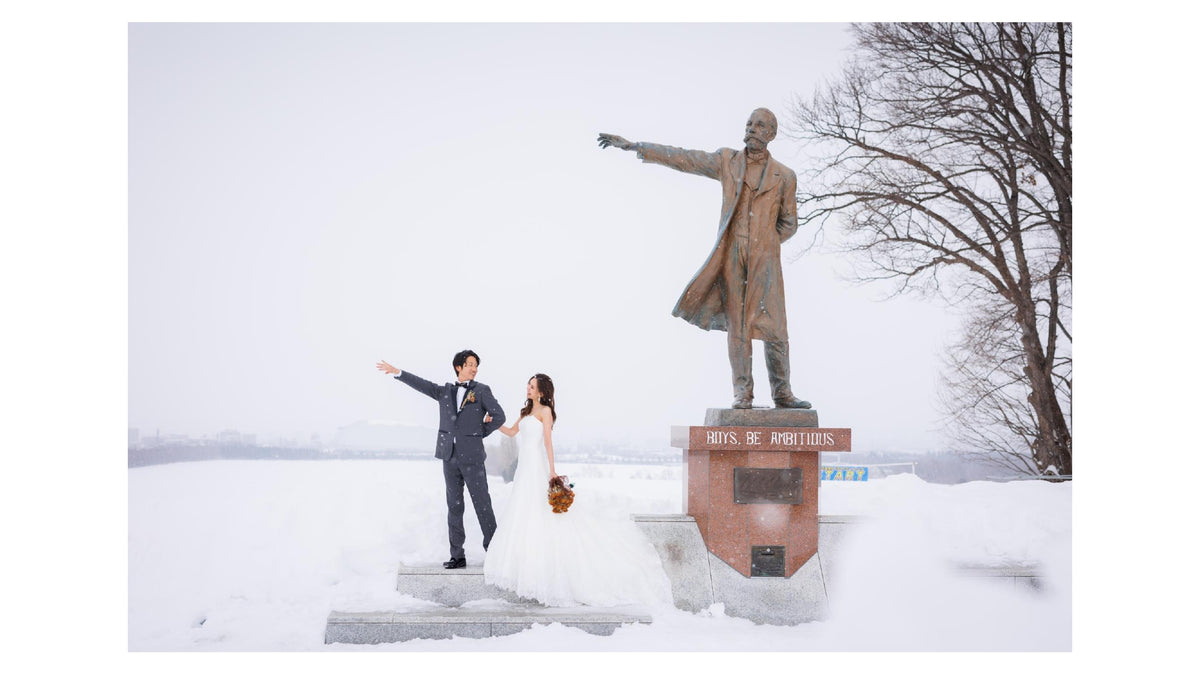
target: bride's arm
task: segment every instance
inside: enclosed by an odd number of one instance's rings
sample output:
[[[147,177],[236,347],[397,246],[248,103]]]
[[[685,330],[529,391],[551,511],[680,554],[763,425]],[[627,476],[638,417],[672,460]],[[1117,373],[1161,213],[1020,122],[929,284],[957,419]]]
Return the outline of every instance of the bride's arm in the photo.
[[[553,418],[548,409],[544,409],[542,415],[538,418],[543,422],[544,436],[544,444],[546,448],[549,464],[549,470],[551,478],[557,475],[554,465],[554,452],[552,442],[552,430]]]
[[[499,427],[499,431],[507,436],[512,437],[516,435],[518,431],[518,426],[521,418],[518,418],[511,427],[503,426]]]

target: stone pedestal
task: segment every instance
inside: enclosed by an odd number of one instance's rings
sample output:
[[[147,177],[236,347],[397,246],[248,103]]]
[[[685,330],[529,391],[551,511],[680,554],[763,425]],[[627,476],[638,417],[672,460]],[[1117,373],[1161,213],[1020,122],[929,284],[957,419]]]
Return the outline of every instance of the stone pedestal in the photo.
[[[638,514],[631,517],[653,543],[671,580],[674,605],[680,609],[695,612],[707,609],[715,603],[722,603],[727,615],[751,620],[761,624],[789,625],[825,619],[828,614],[827,585],[836,571],[842,541],[847,530],[861,519],[850,516],[819,516],[819,552],[789,578],[746,577],[706,550],[694,517],[678,514]]]
[[[708,409],[703,427],[672,427],[672,446],[685,449],[683,511],[694,518],[708,551],[745,577],[791,577],[818,552],[818,491],[820,476],[820,452],[850,451],[850,429],[818,428],[816,410],[760,409]]]

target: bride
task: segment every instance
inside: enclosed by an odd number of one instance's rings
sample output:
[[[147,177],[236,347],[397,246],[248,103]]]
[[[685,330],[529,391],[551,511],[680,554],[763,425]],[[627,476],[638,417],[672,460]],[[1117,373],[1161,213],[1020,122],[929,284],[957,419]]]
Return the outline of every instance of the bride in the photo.
[[[547,500],[548,481],[555,476],[552,430],[556,417],[553,382],[548,376],[538,373],[527,382],[527,399],[517,421],[510,427],[499,427],[503,434],[517,439],[518,461],[512,491],[486,555],[483,572],[486,582],[549,606],[595,605],[600,606],[671,603],[669,583],[654,548],[631,522],[616,522],[592,518],[575,510],[555,514]],[[577,503],[586,499],[587,495],[578,495]]]

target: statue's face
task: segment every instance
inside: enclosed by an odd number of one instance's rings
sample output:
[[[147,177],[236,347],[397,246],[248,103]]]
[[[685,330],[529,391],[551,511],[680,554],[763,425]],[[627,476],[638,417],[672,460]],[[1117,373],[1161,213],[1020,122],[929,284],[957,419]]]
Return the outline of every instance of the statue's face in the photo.
[[[756,110],[752,114],[746,124],[746,130],[744,140],[747,147],[753,150],[763,150],[775,136],[776,131],[770,117],[764,111]]]

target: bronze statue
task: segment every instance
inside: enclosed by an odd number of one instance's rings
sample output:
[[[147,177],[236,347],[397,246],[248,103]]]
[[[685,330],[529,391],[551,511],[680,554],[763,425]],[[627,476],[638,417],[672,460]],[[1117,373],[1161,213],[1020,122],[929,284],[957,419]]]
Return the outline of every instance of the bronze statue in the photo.
[[[751,408],[753,398],[752,339],[763,341],[774,404],[780,408],[811,408],[811,404],[793,397],[789,381],[790,365],[780,250],[779,246],[797,231],[795,172],[772,158],[766,148],[777,132],[777,119],[772,112],[762,107],[753,111],[746,125],[743,152],[721,147],[715,153],[640,142],[634,143],[614,134],[599,134],[600,148],[613,146],[623,150],[636,150],[640,159],[721,181],[723,202],[716,244],[677,302],[672,314],[704,329],[726,330],[735,398],[733,408]]]

